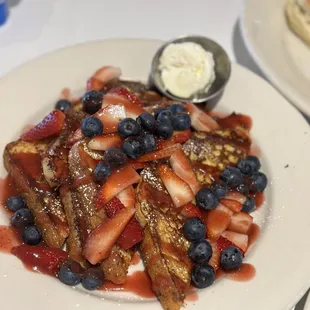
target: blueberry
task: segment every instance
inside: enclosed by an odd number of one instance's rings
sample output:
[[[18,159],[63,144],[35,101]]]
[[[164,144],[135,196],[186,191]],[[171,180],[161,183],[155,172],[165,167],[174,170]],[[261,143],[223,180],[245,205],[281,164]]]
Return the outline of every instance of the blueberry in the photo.
[[[125,153],[119,148],[115,147],[110,147],[112,148],[107,149],[104,154],[104,158],[105,160],[110,166],[115,168],[124,165],[127,161],[127,157]]]
[[[267,185],[268,181],[266,175],[260,172],[257,172],[259,173],[255,173],[251,178],[250,189],[251,192],[255,193],[259,192],[263,192],[265,189]]]
[[[201,188],[196,195],[196,199],[197,205],[201,208],[205,210],[212,210],[216,208],[218,204],[218,198],[214,192],[211,189],[207,188]]]
[[[255,209],[255,200],[252,196],[248,196],[245,202],[244,203],[241,211],[248,213],[250,213],[254,211]]]
[[[258,158],[254,156],[249,156],[244,159],[240,160],[237,165],[237,167],[242,173],[243,174],[247,176],[251,176],[255,173],[258,172],[261,166],[260,162]]]
[[[206,227],[204,223],[198,217],[194,217],[186,220],[183,227],[183,231],[184,235],[188,240],[193,241],[198,241],[204,239],[204,238],[206,234]]]
[[[144,152],[147,153],[154,151],[155,151],[156,147],[156,142],[155,137],[151,134],[145,134],[147,133],[143,134],[140,137],[144,144]]]
[[[173,115],[171,118],[172,125],[174,130],[179,131],[181,131],[189,129],[191,126],[191,121],[190,116],[186,113],[180,113]]]
[[[125,154],[129,157],[133,159],[136,159],[140,157],[144,154],[144,144],[142,140],[138,137],[128,137],[123,143],[123,150]]]
[[[154,117],[152,114],[148,113],[142,113],[137,119],[137,123],[145,130],[149,132],[154,132],[156,126],[156,122]]]
[[[243,183],[238,186],[236,188],[237,191],[244,195],[248,195],[249,193],[249,187],[247,183]]]
[[[222,173],[220,177],[220,179],[224,182],[229,186],[233,188],[237,187],[238,186],[244,182],[242,174],[239,169],[238,169],[234,167],[226,167],[224,171]]]
[[[22,235],[23,242],[28,245],[36,245],[40,243],[42,239],[42,234],[40,230],[35,226],[29,226],[25,228]]]
[[[90,290],[95,290],[97,289],[103,284],[104,280],[104,274],[102,270],[98,268],[89,268],[91,269],[86,270],[82,278],[82,285],[85,289]]]
[[[103,97],[101,93],[97,91],[93,90],[86,92],[82,98],[83,109],[86,113],[93,114],[97,112],[102,106],[102,103]]]
[[[95,177],[97,181],[101,181],[101,182],[106,180],[110,175],[112,173],[111,166],[106,162],[100,161],[102,162],[99,162],[93,172]]]
[[[67,285],[72,286],[78,285],[81,282],[82,278],[82,274],[83,270],[79,263],[69,260],[68,260],[61,265],[58,273],[58,277],[61,282]]]
[[[59,100],[56,104],[55,108],[63,112],[65,112],[72,108],[73,105],[72,104],[69,100],[63,99],[61,100]]]
[[[174,104],[169,107],[170,111],[174,114],[186,112],[185,106],[181,104]]]
[[[194,286],[200,289],[206,288],[210,286],[214,283],[215,279],[215,272],[213,268],[213,267],[208,264],[201,264],[203,265],[198,265],[194,266],[193,271],[192,269],[191,279]]]
[[[166,110],[166,108],[159,108],[155,110],[154,115],[154,117],[156,120],[159,114],[160,112],[161,114],[161,112]]]
[[[172,113],[171,110],[167,109],[162,111],[158,114],[157,119],[157,121],[160,122],[171,122]]]
[[[83,135],[86,137],[90,137],[91,138],[95,136],[100,135],[103,133],[103,125],[101,121],[98,118],[92,116],[85,118],[82,122],[82,127],[81,127]]]
[[[164,139],[166,139],[170,138],[173,134],[173,128],[171,124],[172,123],[166,122],[158,122],[157,125],[155,133],[157,137]]]
[[[201,241],[197,241],[192,243],[189,249],[188,254],[191,260],[195,263],[200,264],[206,262],[207,262],[211,259],[212,253],[212,248],[210,244],[207,240],[203,240]]]
[[[15,213],[12,218],[11,222],[13,226],[19,229],[23,229],[28,226],[30,226],[34,224],[34,218],[32,213],[29,209],[23,208],[15,212]]]
[[[6,207],[10,210],[14,212],[15,212],[23,208],[25,208],[25,203],[24,199],[20,196],[10,196],[6,202]]]
[[[130,118],[126,118],[122,120],[121,120],[118,126],[118,132],[121,137],[124,138],[131,136],[136,136],[140,134],[141,129],[139,124],[134,119]]]
[[[237,269],[241,266],[243,259],[243,257],[241,251],[236,247],[232,246],[223,250],[221,254],[220,261],[221,265],[224,270],[232,270]]]
[[[222,183],[213,183],[211,186],[211,188],[212,190],[219,200],[224,198],[228,192],[228,187],[225,183],[221,182]]]

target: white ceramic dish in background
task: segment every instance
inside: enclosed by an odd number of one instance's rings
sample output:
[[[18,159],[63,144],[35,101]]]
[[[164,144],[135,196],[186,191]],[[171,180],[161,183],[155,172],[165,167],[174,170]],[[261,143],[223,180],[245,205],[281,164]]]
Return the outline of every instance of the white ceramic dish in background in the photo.
[[[251,54],[268,79],[295,105],[308,116],[310,115],[310,47],[308,47],[289,29],[284,12],[285,4],[287,0],[245,0],[243,12],[241,18],[241,27],[244,39]]]
[[[199,300],[194,304],[189,301],[187,309],[238,310],[243,309],[260,310],[264,309],[277,310],[288,310],[296,303],[308,287],[310,276],[310,265],[304,251],[310,248],[310,210],[307,204],[310,164],[309,160],[310,146],[310,128],[299,113],[269,85],[265,81],[238,65],[232,65],[232,74],[225,93],[219,105],[220,109],[241,112],[252,116],[254,122],[253,137],[260,146],[263,158],[263,168],[269,177],[270,185],[267,194],[267,203],[255,215],[256,219],[262,226],[263,235],[245,260],[257,268],[256,278],[249,282],[234,282],[227,280],[220,281],[210,288],[199,292]],[[17,137],[23,125],[36,122],[52,109],[62,87],[68,87],[77,91],[84,90],[87,78],[99,67],[107,64],[121,67],[125,78],[147,80],[152,57],[162,42],[151,40],[109,40],[78,45],[51,53],[32,61],[13,71],[0,81],[0,119],[1,129],[0,154],[8,142]],[[86,293],[79,288],[73,289],[63,285],[53,278],[26,271],[19,260],[10,255],[0,254],[0,287],[2,307],[13,309],[53,310],[58,309],[111,309],[115,307],[128,310],[161,310],[159,303],[154,300],[142,300],[130,294],[107,293]],[[3,213],[0,217],[0,223],[8,223]],[[5,170],[1,166],[0,176],[5,177]]]

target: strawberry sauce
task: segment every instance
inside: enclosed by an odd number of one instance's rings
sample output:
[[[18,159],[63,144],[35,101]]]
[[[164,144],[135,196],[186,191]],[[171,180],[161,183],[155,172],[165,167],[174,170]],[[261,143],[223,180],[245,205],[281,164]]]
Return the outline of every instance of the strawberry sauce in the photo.
[[[258,238],[260,237],[261,233],[260,227],[257,224],[253,223],[250,228],[249,232],[248,233],[249,240],[248,241],[248,248],[249,248],[253,245],[254,245]]]
[[[256,210],[260,208],[263,204],[265,200],[265,198],[264,193],[256,193],[254,197],[256,206]]]

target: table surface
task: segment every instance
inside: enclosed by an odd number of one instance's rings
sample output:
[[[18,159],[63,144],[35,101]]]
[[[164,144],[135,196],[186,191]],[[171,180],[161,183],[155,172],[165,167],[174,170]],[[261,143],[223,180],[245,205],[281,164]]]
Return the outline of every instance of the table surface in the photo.
[[[70,45],[91,40],[97,40],[115,37],[120,38],[130,37],[141,38],[151,38],[167,40],[185,34],[200,34],[212,38],[221,44],[227,51],[231,59],[247,67],[256,73],[262,76],[261,72],[251,58],[240,35],[239,17],[243,4],[243,0],[159,0],[155,1],[139,0],[108,0],[7,0],[10,12],[9,18],[6,24],[0,28],[0,77],[19,65],[48,52]],[[303,310],[302,303],[295,310]]]

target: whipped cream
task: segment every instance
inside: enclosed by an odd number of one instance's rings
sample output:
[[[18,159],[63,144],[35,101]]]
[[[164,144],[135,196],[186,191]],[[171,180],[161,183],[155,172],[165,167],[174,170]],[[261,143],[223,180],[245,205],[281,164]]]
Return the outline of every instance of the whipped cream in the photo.
[[[199,91],[208,91],[215,79],[215,72],[214,68],[215,64],[213,54],[207,51],[201,45],[191,42],[186,42],[184,43],[169,44],[164,50],[160,58],[159,68],[161,71],[161,77],[165,87],[170,93],[178,97],[184,98],[188,98],[190,97]]]
[[[310,0],[297,0],[297,3],[300,8],[308,15],[310,15]]]

